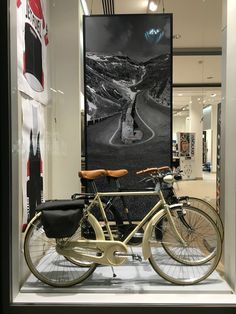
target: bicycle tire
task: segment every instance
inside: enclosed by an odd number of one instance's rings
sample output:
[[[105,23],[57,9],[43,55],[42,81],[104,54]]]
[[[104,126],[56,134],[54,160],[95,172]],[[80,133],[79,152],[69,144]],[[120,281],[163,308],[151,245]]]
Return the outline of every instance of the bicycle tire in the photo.
[[[216,268],[220,259],[222,251],[222,243],[219,231],[212,219],[199,209],[193,209],[201,215],[210,221],[209,223],[214,232],[214,235],[211,240],[211,244],[216,250],[213,256],[206,262],[193,264],[193,262],[199,254],[204,257],[204,251],[199,250],[199,245],[196,237],[194,243],[192,238],[187,238],[182,234],[183,237],[187,244],[186,248],[177,240],[176,236],[172,230],[166,213],[161,217],[152,228],[152,234],[149,243],[151,252],[151,256],[149,257],[149,261],[153,268],[161,277],[170,282],[179,285],[189,285],[198,283],[209,277]],[[179,228],[177,218],[173,216],[177,229],[181,235],[181,228]],[[156,227],[159,231],[161,225],[161,237],[157,238],[156,233]],[[169,249],[168,251],[163,246],[164,240]],[[188,260],[186,260],[186,256],[188,256]]]
[[[91,264],[86,268],[84,264],[82,268],[73,264],[66,258],[64,256],[57,253],[56,248],[58,244],[66,246],[70,242],[73,237],[60,239],[48,238],[45,233],[41,221],[41,212],[32,220],[32,223],[27,231],[24,242],[24,254],[26,262],[32,274],[39,280],[48,285],[55,287],[69,287],[79,283],[85,280],[93,273],[97,266],[95,263]],[[88,218],[83,217],[80,223],[82,224]]]
[[[215,223],[219,230],[221,237],[221,238],[223,242],[224,236],[224,228],[222,220],[220,216],[212,205],[206,201],[202,199],[195,197],[188,196],[188,203],[189,201],[190,205],[196,208],[198,208],[202,210],[208,214]]]

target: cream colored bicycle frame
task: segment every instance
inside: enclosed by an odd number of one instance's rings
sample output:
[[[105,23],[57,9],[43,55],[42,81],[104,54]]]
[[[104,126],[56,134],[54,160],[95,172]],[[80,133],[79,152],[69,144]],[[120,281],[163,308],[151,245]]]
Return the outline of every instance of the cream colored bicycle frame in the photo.
[[[95,232],[98,237],[94,240],[85,240],[71,241],[65,248],[61,247],[57,247],[57,252],[62,255],[83,261],[93,262],[105,265],[119,265],[126,261],[127,257],[124,257],[128,251],[127,245],[130,240],[140,228],[147,224],[143,237],[142,246],[143,258],[148,259],[151,254],[149,242],[151,238],[151,234],[153,227],[160,218],[166,213],[171,227],[174,231],[178,240],[184,245],[186,246],[186,244],[179,233],[176,227],[171,213],[169,207],[166,203],[161,191],[143,191],[139,192],[97,192],[93,200],[86,209],[89,220],[93,227]],[[115,241],[105,211],[101,198],[107,196],[145,196],[159,196],[160,199],[123,241]],[[98,204],[109,236],[109,240],[105,240],[104,232],[98,220],[90,213],[93,207]],[[124,253],[123,256],[115,256],[115,252]],[[94,251],[94,254],[88,253]],[[96,254],[97,252],[101,252],[101,254]]]

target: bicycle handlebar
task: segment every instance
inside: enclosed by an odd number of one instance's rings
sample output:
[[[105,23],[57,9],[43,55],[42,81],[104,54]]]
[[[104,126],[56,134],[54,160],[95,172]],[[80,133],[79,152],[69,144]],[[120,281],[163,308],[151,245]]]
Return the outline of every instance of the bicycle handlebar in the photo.
[[[157,174],[161,172],[161,171],[168,170],[171,172],[172,172],[171,168],[168,166],[161,166],[163,167],[159,167],[147,168],[136,172],[137,175],[145,174],[149,173],[147,174]]]
[[[150,180],[162,180],[165,176],[170,175],[172,175],[176,182],[177,181],[178,181],[182,179],[182,178],[181,174],[182,170],[175,171],[173,170],[168,166],[161,166],[163,167],[159,167],[147,168],[136,172],[137,175],[141,175],[145,174],[149,175],[140,181],[141,182],[145,181],[146,182]],[[162,171],[165,171],[165,173],[162,173]]]

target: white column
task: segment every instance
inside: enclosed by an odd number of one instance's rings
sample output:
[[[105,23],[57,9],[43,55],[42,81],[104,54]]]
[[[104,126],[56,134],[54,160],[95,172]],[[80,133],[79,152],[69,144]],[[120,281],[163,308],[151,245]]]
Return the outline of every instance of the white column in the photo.
[[[211,160],[212,166],[211,171],[215,173],[216,172],[217,154],[217,105],[212,105],[211,108],[211,131],[212,129],[211,137],[212,135],[211,140],[212,145],[211,150]]]
[[[190,132],[190,119],[191,118],[187,117],[186,116],[185,125],[186,132]]]
[[[236,46],[236,39],[235,35],[236,29],[236,0],[223,0],[223,22],[222,29],[223,49],[222,57],[223,61],[222,72],[222,123],[221,128],[222,132],[221,141],[221,190],[220,211],[225,223],[225,240],[224,238],[225,248],[224,253],[225,259],[224,263],[225,273],[225,277],[236,293],[236,147],[235,143],[236,133],[236,90],[235,86],[236,66],[236,60],[235,56]]]
[[[199,101],[199,97],[192,96],[194,97],[191,97],[192,102],[190,106],[189,107],[190,127],[190,132],[194,132],[196,135],[195,152],[194,163],[193,161],[194,168],[194,172],[197,179],[202,179],[202,144],[203,124],[203,109],[202,100]]]

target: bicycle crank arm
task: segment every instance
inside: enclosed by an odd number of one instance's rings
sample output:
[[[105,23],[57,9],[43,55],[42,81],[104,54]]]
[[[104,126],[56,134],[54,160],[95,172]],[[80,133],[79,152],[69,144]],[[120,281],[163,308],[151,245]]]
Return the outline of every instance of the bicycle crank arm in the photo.
[[[127,260],[127,256],[115,256],[115,252],[127,253],[128,250],[126,245],[119,241],[94,240],[79,240],[77,241],[72,241],[67,244],[63,246],[57,246],[56,249],[57,253],[69,258],[72,258],[79,261],[83,261],[92,262],[103,265],[121,265]]]
[[[120,252],[114,252],[115,256],[124,257],[132,257],[133,260],[136,260],[141,262],[142,261],[142,257],[141,256],[137,254],[133,254]]]

